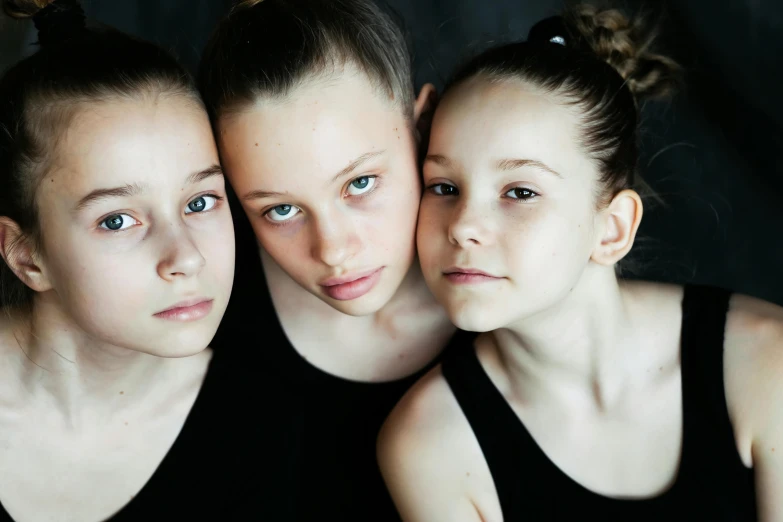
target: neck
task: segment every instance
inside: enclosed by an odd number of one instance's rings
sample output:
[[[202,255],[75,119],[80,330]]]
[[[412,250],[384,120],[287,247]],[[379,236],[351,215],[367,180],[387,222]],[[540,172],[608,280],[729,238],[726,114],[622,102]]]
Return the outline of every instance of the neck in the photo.
[[[547,309],[489,334],[490,339],[497,348],[502,362],[515,384],[531,389],[543,389],[586,397],[599,409],[619,398],[637,368],[646,364],[635,342],[632,307],[613,271],[606,267],[591,265],[583,275],[580,281],[565,298]]]
[[[153,394],[162,380],[162,374],[170,364],[169,360],[138,352],[98,341],[79,328],[62,309],[54,292],[47,292],[36,296],[31,312],[15,322],[14,339],[21,353],[22,384],[30,393],[60,411],[71,425],[90,424],[113,416]]]
[[[351,316],[336,310],[300,286],[262,249],[261,255],[268,288],[281,324],[295,350],[313,365],[329,373],[353,380],[378,382],[395,380],[412,374],[429,364],[441,350],[453,332],[453,327],[445,314],[425,285],[417,263],[409,271],[395,294],[385,306],[374,313],[363,316]]]

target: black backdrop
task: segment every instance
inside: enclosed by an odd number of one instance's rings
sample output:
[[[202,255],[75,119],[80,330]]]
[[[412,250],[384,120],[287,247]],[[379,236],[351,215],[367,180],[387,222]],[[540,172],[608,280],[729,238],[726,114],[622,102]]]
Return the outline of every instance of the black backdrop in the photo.
[[[648,5],[666,12],[665,39],[669,52],[687,67],[687,88],[671,103],[645,105],[642,174],[664,203],[649,205],[633,255],[634,277],[663,281],[712,283],[783,304],[783,158],[783,106],[780,102],[783,79],[777,72],[783,47],[783,4],[776,0],[732,0],[724,3],[711,0],[649,0]],[[555,14],[562,2],[555,0],[388,0],[402,18],[413,42],[417,83],[434,82],[439,88],[455,65],[477,49],[493,41],[524,38],[530,26],[543,17]],[[171,48],[192,69],[215,21],[232,5],[231,0],[84,0],[87,16]],[[0,22],[0,67],[4,67],[31,50],[34,34],[29,23]]]

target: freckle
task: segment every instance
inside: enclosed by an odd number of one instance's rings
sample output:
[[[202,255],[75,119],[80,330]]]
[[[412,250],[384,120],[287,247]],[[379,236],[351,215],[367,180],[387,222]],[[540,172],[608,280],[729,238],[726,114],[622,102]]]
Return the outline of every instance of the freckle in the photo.
[[[771,448],[771,451],[774,452],[775,452],[775,448]]]
[[[255,144],[256,148],[258,145],[257,141]]]
[[[466,475],[468,477],[470,477],[470,472],[467,472]]]
[[[128,422],[125,422],[124,425],[127,426],[128,426]]]
[[[124,391],[120,391],[120,395],[124,395]]]

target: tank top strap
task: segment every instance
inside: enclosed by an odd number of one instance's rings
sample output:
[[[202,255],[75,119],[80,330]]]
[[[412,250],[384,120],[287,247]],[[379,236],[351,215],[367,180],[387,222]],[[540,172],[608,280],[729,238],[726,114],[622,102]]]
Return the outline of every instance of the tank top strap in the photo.
[[[518,417],[486,373],[472,347],[466,347],[447,354],[442,363],[442,373],[474,433],[490,470],[504,517],[506,521],[528,520],[537,511],[548,512],[548,505],[553,507],[563,501],[562,492],[541,488],[540,483],[553,483],[558,471],[546,459]],[[532,512],[526,508],[527,503],[519,501],[519,495],[536,492],[536,510]]]

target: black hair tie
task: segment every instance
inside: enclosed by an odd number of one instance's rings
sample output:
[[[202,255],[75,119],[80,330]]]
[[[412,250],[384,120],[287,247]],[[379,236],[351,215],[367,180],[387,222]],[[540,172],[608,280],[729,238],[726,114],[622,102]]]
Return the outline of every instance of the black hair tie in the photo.
[[[561,45],[567,47],[572,47],[571,36],[561,16],[554,16],[543,20],[535,24],[529,31],[527,41],[533,43],[551,43]]]
[[[38,32],[38,43],[43,47],[61,43],[71,38],[84,30],[86,26],[85,14],[78,0],[55,0],[33,16],[34,24]]]

